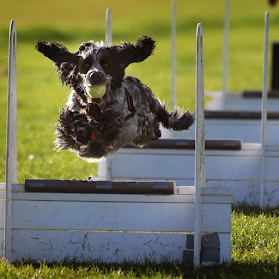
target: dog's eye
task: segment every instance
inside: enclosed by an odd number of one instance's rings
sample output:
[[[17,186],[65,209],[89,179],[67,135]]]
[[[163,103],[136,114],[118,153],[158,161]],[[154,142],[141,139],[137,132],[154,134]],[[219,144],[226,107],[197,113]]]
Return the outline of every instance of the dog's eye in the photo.
[[[101,59],[100,63],[103,68],[108,68],[110,65],[109,61],[106,59],[102,60]]]
[[[91,68],[92,64],[92,62],[93,62],[91,57],[89,57],[83,61],[82,65],[83,69],[88,70]]]

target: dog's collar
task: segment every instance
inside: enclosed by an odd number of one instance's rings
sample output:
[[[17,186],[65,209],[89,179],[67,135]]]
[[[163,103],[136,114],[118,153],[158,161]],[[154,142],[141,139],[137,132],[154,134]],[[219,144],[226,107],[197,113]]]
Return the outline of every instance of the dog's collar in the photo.
[[[125,118],[126,121],[132,117],[134,117],[135,116],[136,110],[133,103],[133,99],[130,94],[127,88],[124,85],[124,89],[126,96],[127,100],[128,108],[131,113],[132,114],[127,115]],[[84,107],[86,106],[82,104],[77,95],[76,98],[79,104],[83,107]],[[98,101],[101,99],[91,98],[94,101]]]
[[[131,113],[132,114],[127,115],[125,118],[126,121],[130,119],[130,118],[135,116],[136,110],[133,103],[133,99],[130,94],[126,87],[124,87],[124,89],[127,99],[128,108]]]

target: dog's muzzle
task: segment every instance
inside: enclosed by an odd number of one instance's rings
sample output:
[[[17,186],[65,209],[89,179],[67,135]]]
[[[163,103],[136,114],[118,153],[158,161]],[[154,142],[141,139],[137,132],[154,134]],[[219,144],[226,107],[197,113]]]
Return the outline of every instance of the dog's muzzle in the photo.
[[[106,78],[105,74],[97,70],[92,70],[88,72],[86,78],[86,87],[87,93],[89,93],[92,98],[102,98],[106,91],[107,78]]]
[[[92,70],[87,73],[86,82],[88,86],[101,85],[106,85],[106,81],[107,81],[105,74],[97,70]]]

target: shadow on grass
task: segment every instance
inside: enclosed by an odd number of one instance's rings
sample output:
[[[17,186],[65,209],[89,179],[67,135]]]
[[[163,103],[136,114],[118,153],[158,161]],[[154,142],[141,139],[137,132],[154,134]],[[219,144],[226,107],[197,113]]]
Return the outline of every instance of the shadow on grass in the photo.
[[[264,210],[260,208],[260,207],[256,205],[242,204],[242,205],[234,207],[233,207],[232,211],[238,213],[242,213],[245,215],[249,216],[253,216],[262,215],[262,214],[274,217],[279,217],[279,205],[275,207],[270,208],[268,207],[265,209]]]
[[[58,28],[50,27],[31,27],[33,28],[23,29],[17,28],[17,38],[18,42],[35,42],[39,40],[44,41],[58,41],[67,42],[79,40],[83,41],[85,37],[88,40],[93,37],[100,38],[104,38],[105,30],[98,30],[100,31],[86,29],[84,30],[77,30],[73,29],[67,30],[63,30]],[[5,44],[8,43],[9,27],[0,29],[1,44]]]

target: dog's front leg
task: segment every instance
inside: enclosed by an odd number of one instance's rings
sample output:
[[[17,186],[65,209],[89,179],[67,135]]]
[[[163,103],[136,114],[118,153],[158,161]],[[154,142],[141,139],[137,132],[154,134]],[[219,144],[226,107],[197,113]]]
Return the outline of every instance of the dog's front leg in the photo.
[[[59,134],[62,134],[60,135],[70,136],[77,142],[82,143],[80,144],[85,144],[91,139],[92,129],[91,125],[86,116],[84,113],[74,112],[68,109],[69,108],[65,108],[63,109],[62,109],[59,116],[59,121],[58,119],[59,126],[57,126],[57,129],[59,129],[64,132]]]
[[[91,102],[93,103],[89,103],[86,108],[86,111],[89,116],[95,120],[93,121],[99,122],[102,117],[102,111],[100,107],[96,102]]]

